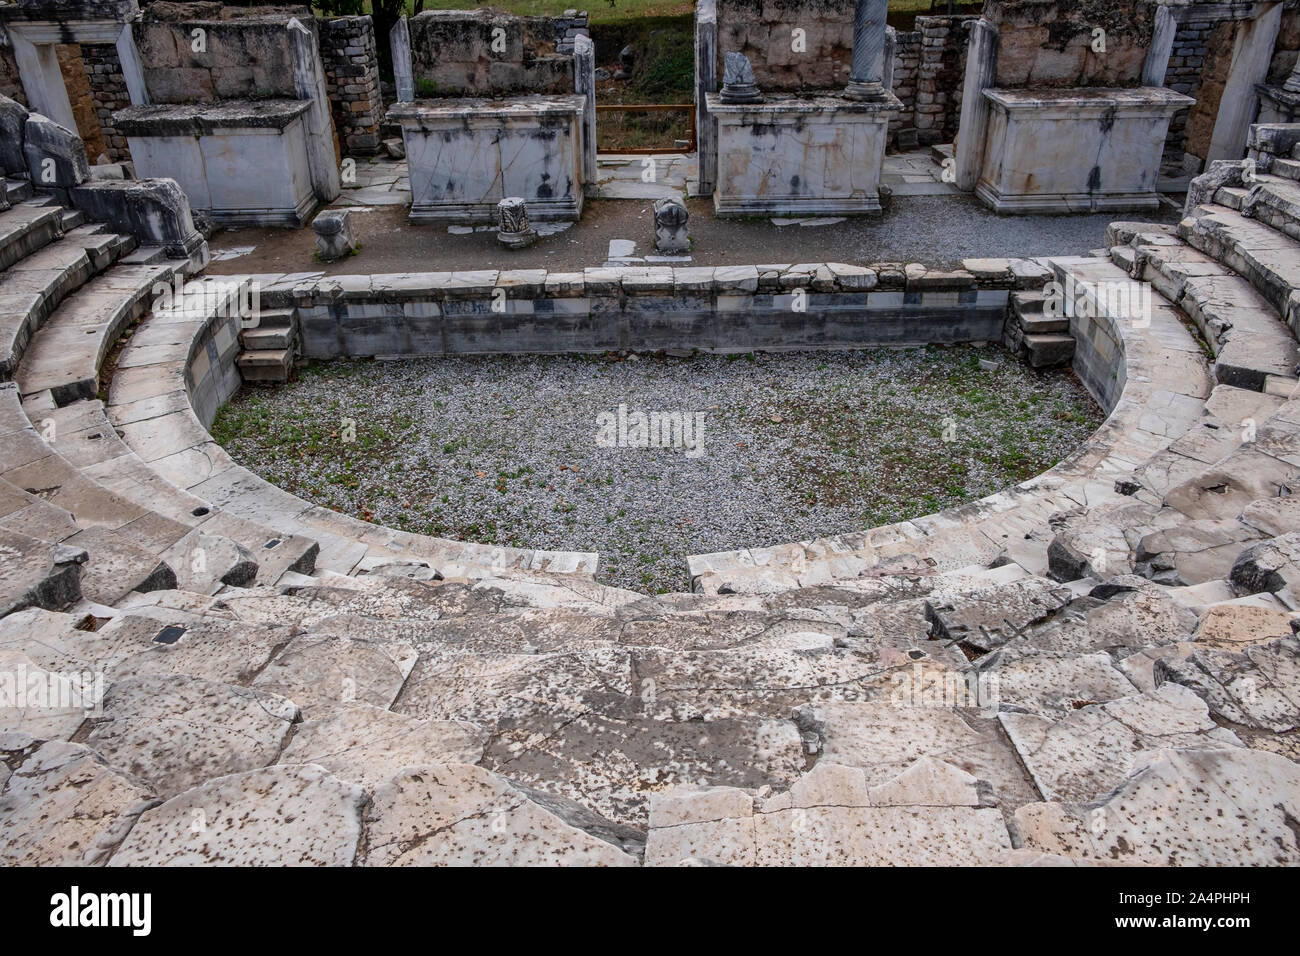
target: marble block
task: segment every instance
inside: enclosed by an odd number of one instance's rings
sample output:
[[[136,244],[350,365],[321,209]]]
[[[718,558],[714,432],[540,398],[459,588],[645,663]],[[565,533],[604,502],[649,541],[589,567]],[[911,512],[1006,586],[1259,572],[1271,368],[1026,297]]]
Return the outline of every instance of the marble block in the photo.
[[[982,170],[975,192],[983,202],[998,213],[1067,213],[1151,209],[1159,206],[1156,186],[1164,144],[1172,115],[1196,102],[1191,98],[1164,88],[1145,87],[1130,89],[987,89],[982,92],[991,107]]]
[[[114,114],[115,125],[125,134],[139,178],[165,177],[175,179],[189,198],[191,208],[206,213],[214,224],[224,226],[300,226],[306,223],[317,204],[310,173],[305,117],[312,104],[304,100],[261,100],[253,101],[228,101],[208,106],[186,105],[134,106]]]
[[[1260,124],[1290,124],[1300,121],[1300,92],[1292,92],[1280,86],[1261,85],[1256,87],[1260,102],[1259,113],[1256,122]]]
[[[578,220],[583,203],[582,130],[585,101],[584,96],[523,96],[505,100],[467,99],[429,100],[397,104],[388,111],[388,120],[401,124],[410,172],[412,200],[410,222],[496,223],[498,201],[515,196],[526,202],[529,218],[535,221]]]
[[[707,96],[708,111],[718,122],[718,160],[714,202],[717,215],[798,217],[881,213],[879,186],[886,146],[889,120],[902,104],[891,94],[879,102],[854,101],[837,95],[771,95],[758,104],[730,104],[713,92]]]

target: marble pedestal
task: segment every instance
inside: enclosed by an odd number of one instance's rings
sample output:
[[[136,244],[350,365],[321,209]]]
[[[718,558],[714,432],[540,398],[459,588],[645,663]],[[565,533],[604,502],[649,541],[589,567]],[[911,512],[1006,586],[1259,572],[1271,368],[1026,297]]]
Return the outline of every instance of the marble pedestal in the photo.
[[[1256,89],[1259,95],[1259,113],[1256,122],[1262,124],[1288,124],[1300,122],[1300,92],[1292,92],[1280,87],[1258,85]]]
[[[1175,113],[1194,104],[1194,99],[1163,88],[1146,87],[1131,89],[1071,89],[983,90],[991,107],[982,170],[975,192],[983,202],[1000,214],[1065,213],[1149,209],[1159,206],[1156,184],[1169,123]]]
[[[881,213],[879,186],[891,116],[902,104],[891,93],[881,102],[856,101],[832,94],[803,96],[773,95],[761,103],[729,104],[712,92],[706,98],[708,113],[717,120],[718,154],[714,204],[718,216],[779,216],[868,215]]]
[[[304,100],[261,100],[253,101],[228,101],[213,105],[162,105],[136,106],[114,113],[114,122],[127,139],[138,178],[164,177],[176,180],[188,198],[192,209],[206,213],[214,224],[225,226],[302,226],[319,203],[312,187],[305,120],[312,103]]]
[[[583,202],[583,121],[585,102],[584,96],[525,96],[507,100],[462,99],[430,100],[395,104],[387,117],[402,126],[412,192],[410,222],[495,223],[498,201],[508,197],[521,197],[533,221],[579,219]]]

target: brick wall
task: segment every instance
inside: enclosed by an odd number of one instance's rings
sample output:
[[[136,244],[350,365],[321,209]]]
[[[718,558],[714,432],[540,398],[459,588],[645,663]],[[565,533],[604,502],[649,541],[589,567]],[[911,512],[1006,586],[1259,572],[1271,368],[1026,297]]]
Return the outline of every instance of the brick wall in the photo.
[[[112,121],[113,112],[130,106],[130,99],[121,66],[115,46],[107,44],[82,44],[81,49],[83,62],[93,100],[94,110],[98,117],[104,151],[113,162],[130,161],[130,155],[125,136],[119,133]],[[92,163],[96,157],[91,155]]]
[[[970,32],[962,25],[974,17],[918,17],[917,25],[922,36],[920,58],[918,69],[915,117],[918,142],[922,145],[950,142],[956,133],[960,108],[961,92],[964,80],[965,54]]]
[[[588,12],[571,9],[564,11],[561,16],[553,18],[555,27],[556,39],[556,53],[570,55],[574,52],[574,40],[578,35],[589,36],[588,27]]]
[[[1166,75],[1165,85],[1174,91],[1195,97],[1200,93],[1210,38],[1217,25],[1214,20],[1198,20],[1179,24]],[[1164,152],[1164,165],[1171,172],[1181,171],[1186,148],[1190,110],[1182,110],[1176,114],[1171,121]]]
[[[901,149],[952,141],[958,124],[969,32],[965,24],[978,18],[967,16],[945,17],[925,16],[916,19],[917,31],[898,34],[894,70],[894,92],[903,104],[903,109],[891,122],[891,145]]]
[[[320,47],[328,94],[341,149],[345,154],[372,155],[380,149],[380,125],[385,111],[381,97],[375,32],[371,15],[321,20]]]
[[[920,62],[922,37],[921,31],[897,32],[896,39],[893,84],[893,91],[903,105],[903,109],[891,117],[889,138],[890,146],[897,148],[910,148],[916,144],[915,112],[918,70]]]

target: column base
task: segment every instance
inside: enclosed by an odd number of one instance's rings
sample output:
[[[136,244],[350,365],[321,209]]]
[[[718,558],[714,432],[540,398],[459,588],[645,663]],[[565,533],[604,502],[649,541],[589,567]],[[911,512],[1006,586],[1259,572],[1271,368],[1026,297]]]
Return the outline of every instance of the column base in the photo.
[[[858,101],[883,101],[887,94],[881,82],[877,81],[851,81],[846,87],[843,94],[846,98]]]

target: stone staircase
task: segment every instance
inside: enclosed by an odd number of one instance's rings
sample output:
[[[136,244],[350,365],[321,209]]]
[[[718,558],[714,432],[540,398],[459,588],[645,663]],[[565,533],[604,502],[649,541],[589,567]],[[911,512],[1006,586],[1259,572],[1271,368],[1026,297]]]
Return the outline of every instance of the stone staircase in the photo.
[[[1073,357],[1076,340],[1069,334],[1070,324],[1069,318],[1044,307],[1048,305],[1048,295],[1041,291],[1019,291],[1010,295],[1010,309],[1003,342],[1007,349],[1035,368],[1044,368],[1067,364]]]
[[[1278,206],[1219,169],[1176,229],[1116,223],[1108,256],[1050,260],[1051,274],[1082,306],[1063,329],[1045,327],[1041,294],[1016,293],[1012,319],[1031,358],[1034,336],[1068,336],[1075,369],[1110,413],[1094,438],[1046,475],[968,506],[839,538],[690,558],[696,592],[651,597],[598,584],[594,555],[499,549],[398,533],[327,512],[270,486],[226,457],[206,428],[254,353],[293,349],[293,317],[270,314],[250,329],[229,308],[234,291],[211,277],[185,284],[194,294],[162,308],[140,292],[167,264],[124,260],[128,246],[17,197],[0,215],[1,283],[37,290],[5,324],[12,365],[0,395],[0,671],[57,694],[0,707],[0,864],[303,864],[870,865],[1297,865],[1300,810],[1300,508],[1291,505],[1300,459],[1300,400],[1294,394],[1294,235],[1272,218]],[[1150,299],[1118,299],[1109,292],[1141,283]]]
[[[301,350],[296,309],[263,311],[258,317],[256,326],[240,330],[240,343],[243,349],[235,359],[244,382],[279,384],[288,381]]]

